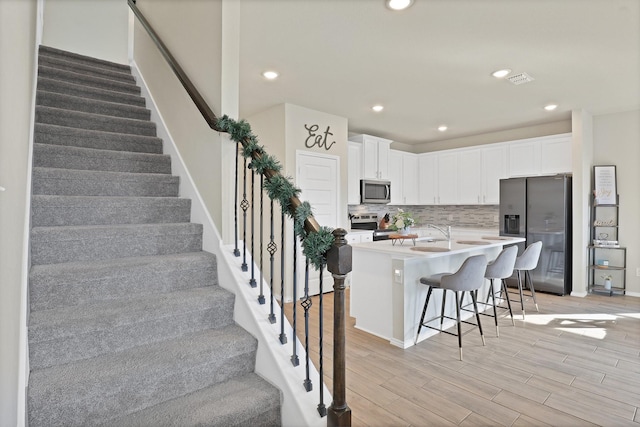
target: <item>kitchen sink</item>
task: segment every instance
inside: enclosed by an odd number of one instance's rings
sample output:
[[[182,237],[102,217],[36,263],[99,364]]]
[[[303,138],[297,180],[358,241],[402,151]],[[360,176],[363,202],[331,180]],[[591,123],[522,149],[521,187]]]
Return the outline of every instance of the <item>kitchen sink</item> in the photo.
[[[428,242],[436,242],[447,241],[447,239],[443,238],[436,238],[428,236],[424,236],[426,237],[420,237],[414,240],[417,240],[415,241]]]
[[[489,244],[485,241],[467,240],[461,240],[456,242],[460,244],[473,245],[485,245]]]

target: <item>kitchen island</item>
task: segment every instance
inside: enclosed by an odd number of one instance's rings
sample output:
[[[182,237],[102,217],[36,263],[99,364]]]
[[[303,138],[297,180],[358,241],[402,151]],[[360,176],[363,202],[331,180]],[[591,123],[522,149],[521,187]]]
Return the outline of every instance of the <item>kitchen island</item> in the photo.
[[[353,267],[351,275],[350,304],[350,315],[356,319],[355,327],[372,334],[389,340],[391,344],[404,348],[414,345],[417,328],[426,297],[427,287],[419,282],[420,277],[445,272],[455,272],[468,256],[484,254],[490,262],[495,259],[505,245],[522,242],[523,238],[498,236],[497,233],[484,235],[458,235],[454,234],[450,240],[419,237],[414,244],[408,241],[403,245],[393,245],[390,240],[353,244]],[[445,314],[455,317],[454,298],[447,298]],[[441,304],[430,304],[426,318],[434,317],[439,312]],[[420,341],[438,332],[424,327],[418,340]],[[483,302],[489,285],[488,280],[478,294]],[[454,325],[453,321],[445,322],[444,328]],[[435,296],[436,301],[441,302],[438,292]],[[467,318],[472,313],[465,313]]]

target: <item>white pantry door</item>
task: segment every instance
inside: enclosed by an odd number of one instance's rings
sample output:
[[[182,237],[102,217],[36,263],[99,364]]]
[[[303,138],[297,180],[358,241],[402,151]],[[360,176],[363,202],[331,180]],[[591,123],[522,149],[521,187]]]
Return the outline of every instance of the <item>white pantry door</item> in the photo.
[[[321,226],[336,228],[338,223],[339,191],[339,157],[325,154],[317,154],[313,152],[297,151],[296,156],[297,173],[296,182],[297,187],[301,189],[301,200],[310,203],[314,217]],[[299,299],[304,296],[304,286],[305,266],[301,248],[298,244],[297,283],[297,298]],[[319,295],[319,272],[310,266],[309,277],[309,295]],[[333,291],[333,279],[325,267],[323,274],[323,292]]]

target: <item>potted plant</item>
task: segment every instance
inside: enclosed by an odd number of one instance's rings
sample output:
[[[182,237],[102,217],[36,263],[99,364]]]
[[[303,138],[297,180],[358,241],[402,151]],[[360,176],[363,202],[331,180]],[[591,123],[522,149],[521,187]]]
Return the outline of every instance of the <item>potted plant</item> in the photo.
[[[401,209],[398,209],[398,212],[393,215],[391,222],[390,228],[395,230],[402,234],[408,234],[411,226],[415,225],[415,221],[411,213],[405,211]]]
[[[603,285],[606,290],[610,290],[612,286],[612,279],[611,275],[604,275],[603,277],[602,275],[603,281]]]

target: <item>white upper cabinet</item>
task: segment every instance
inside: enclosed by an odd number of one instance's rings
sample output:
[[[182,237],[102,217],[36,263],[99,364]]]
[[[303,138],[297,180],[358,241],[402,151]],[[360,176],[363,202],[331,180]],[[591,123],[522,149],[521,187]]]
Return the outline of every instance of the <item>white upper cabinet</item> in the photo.
[[[389,159],[389,176],[391,183],[391,204],[400,205],[412,205],[419,204],[418,177],[418,157],[416,154],[404,152],[396,150],[390,150]]]
[[[431,205],[437,203],[437,155],[433,153],[418,154],[418,185],[419,195],[418,200],[419,204],[424,204]]]
[[[462,150],[458,152],[458,167],[459,171],[458,192],[458,204],[478,204],[482,203],[482,151],[479,149],[469,149],[467,150]]]
[[[568,135],[560,135],[543,140],[540,142],[541,160],[540,164],[541,168],[540,173],[544,175],[549,174],[572,172],[572,156],[571,137]]]
[[[551,136],[535,138],[517,141],[513,141],[509,143],[509,177],[525,176],[550,175],[552,174],[572,172],[572,164],[571,133]]]
[[[362,145],[354,142],[348,142],[348,204],[353,205],[360,204],[360,181],[362,178]]]
[[[349,141],[361,143],[363,151],[362,156],[362,179],[380,179],[389,180],[389,156],[391,140],[363,134],[351,137]]]
[[[453,205],[458,204],[458,184],[459,178],[457,161],[458,153],[448,151],[438,152],[437,159],[437,203],[444,205]]]
[[[507,172],[507,147],[504,145],[493,146],[482,148],[482,204],[499,204],[499,180],[508,177]]]
[[[402,162],[403,185],[403,196],[404,204],[414,205],[419,203],[419,194],[418,171],[418,158],[416,154],[410,153],[402,153],[403,163]]]

